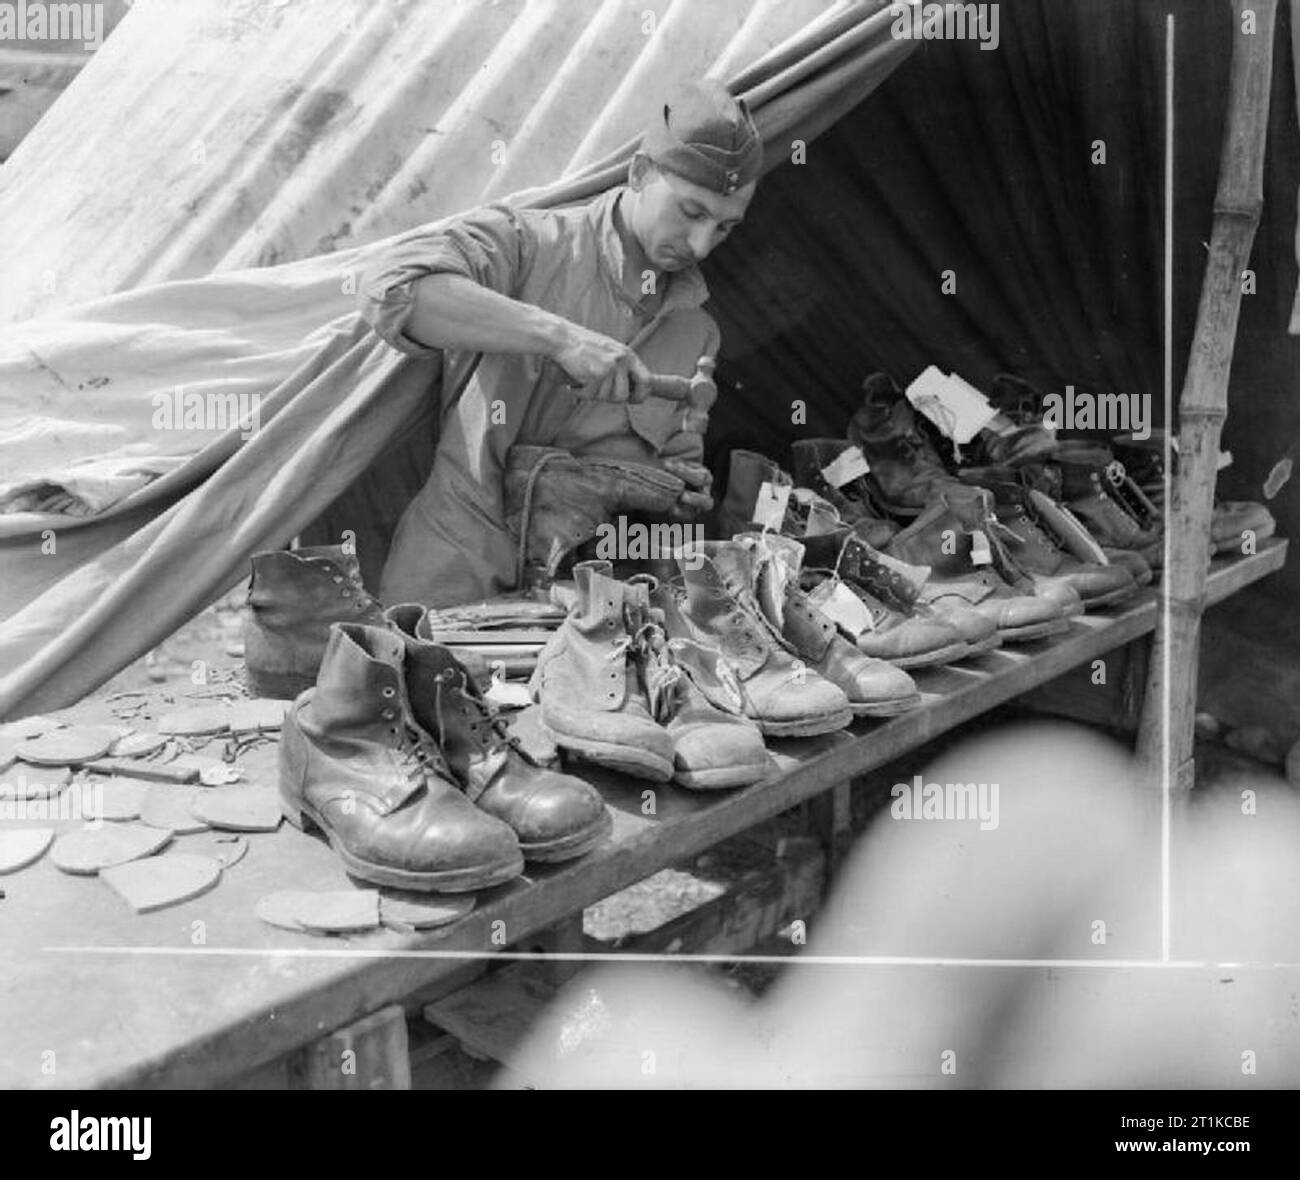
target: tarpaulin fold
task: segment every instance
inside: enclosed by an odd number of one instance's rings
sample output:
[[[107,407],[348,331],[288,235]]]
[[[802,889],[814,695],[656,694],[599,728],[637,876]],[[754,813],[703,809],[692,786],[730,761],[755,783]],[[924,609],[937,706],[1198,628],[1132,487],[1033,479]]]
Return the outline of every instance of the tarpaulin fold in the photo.
[[[251,554],[286,543],[359,479],[386,449],[428,421],[440,374],[440,361],[400,355],[374,336],[352,307],[358,276],[383,241],[294,263],[149,286],[11,325],[0,338],[0,387],[5,420],[38,410],[71,422],[97,420],[120,426],[116,446],[151,442],[161,453],[176,447],[186,430],[162,432],[153,425],[160,395],[172,396],[177,386],[219,395],[229,389],[258,399],[259,428],[187,440],[207,444],[188,462],[90,520],[45,516],[0,516],[0,574],[8,616],[0,627],[0,717],[69,705],[150,648],[244,575]],[[766,54],[776,44],[780,52],[740,73],[773,167],[789,158],[792,138],[811,139],[879,84],[915,46],[890,36],[891,17],[882,3],[835,5],[826,20],[824,4],[758,4],[737,35]],[[717,5],[700,4],[697,23],[678,26],[679,39],[695,30],[695,56],[668,61],[652,36],[647,44],[663,69],[634,105],[619,108],[628,127],[639,126],[672,85],[735,48],[708,43]],[[589,198],[622,178],[634,143],[548,186],[520,191],[512,200],[544,208]],[[148,39],[139,5],[57,106],[86,102],[96,71],[114,51],[133,53],[133,31]],[[392,19],[412,21],[411,36],[436,6],[455,23],[455,5],[383,5],[363,14],[340,0],[332,7],[372,24],[380,8]],[[524,4],[516,19],[568,22],[571,33],[582,29],[582,5]],[[187,19],[170,10],[171,29],[199,40],[214,11],[199,3]],[[286,12],[284,30],[267,27],[260,55],[299,53]],[[34,148],[30,166],[18,160],[18,189],[50,166]],[[344,37],[316,68],[335,69],[356,47]],[[317,209],[331,206],[328,178],[318,176]],[[183,271],[200,256],[183,252],[170,262]],[[232,224],[217,223],[213,237],[230,243]],[[691,4],[671,7],[677,21],[689,20]],[[0,193],[0,223],[13,214]],[[147,129],[129,129],[123,138],[139,141]],[[600,98],[580,93],[594,115]],[[476,202],[460,198],[450,213]],[[116,272],[138,278],[148,268]],[[475,199],[491,195],[491,180]]]

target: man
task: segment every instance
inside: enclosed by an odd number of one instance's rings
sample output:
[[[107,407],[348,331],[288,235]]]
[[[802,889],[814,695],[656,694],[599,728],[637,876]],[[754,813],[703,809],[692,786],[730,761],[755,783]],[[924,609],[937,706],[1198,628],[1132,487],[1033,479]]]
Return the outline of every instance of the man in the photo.
[[[362,284],[362,311],[378,334],[403,352],[421,355],[444,351],[442,430],[432,474],[398,524],[379,590],[386,602],[417,601],[436,607],[477,600],[514,587],[518,547],[505,526],[502,479],[511,445],[528,444],[663,466],[687,484],[674,513],[684,519],[711,508],[709,471],[702,465],[705,415],[684,416],[680,404],[648,396],[647,378],[652,371],[690,376],[699,357],[718,352],[717,324],[701,307],[709,294],[697,266],[742,221],[762,166],[761,140],[746,108],[717,83],[692,84],[661,109],[630,166],[627,183],[582,206],[553,210],[513,209],[499,204],[471,212],[439,230],[405,239]]]

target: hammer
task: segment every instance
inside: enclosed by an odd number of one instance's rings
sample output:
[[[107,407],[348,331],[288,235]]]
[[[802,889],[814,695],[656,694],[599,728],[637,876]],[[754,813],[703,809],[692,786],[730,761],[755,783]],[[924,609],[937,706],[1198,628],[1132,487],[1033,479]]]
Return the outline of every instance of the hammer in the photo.
[[[649,382],[651,395],[669,400],[687,401],[695,408],[706,410],[711,407],[717,395],[713,374],[717,359],[711,356],[702,356],[698,359],[695,373],[690,378],[672,375],[652,374]]]

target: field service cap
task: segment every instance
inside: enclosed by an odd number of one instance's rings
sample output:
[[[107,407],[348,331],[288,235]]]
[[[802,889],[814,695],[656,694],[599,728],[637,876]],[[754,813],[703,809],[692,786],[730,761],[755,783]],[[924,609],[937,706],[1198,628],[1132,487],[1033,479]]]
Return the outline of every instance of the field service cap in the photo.
[[[673,96],[645,133],[642,149],[657,165],[703,187],[727,196],[758,178],[762,165],[762,142],[744,100],[734,98],[724,85],[713,80],[688,83]]]

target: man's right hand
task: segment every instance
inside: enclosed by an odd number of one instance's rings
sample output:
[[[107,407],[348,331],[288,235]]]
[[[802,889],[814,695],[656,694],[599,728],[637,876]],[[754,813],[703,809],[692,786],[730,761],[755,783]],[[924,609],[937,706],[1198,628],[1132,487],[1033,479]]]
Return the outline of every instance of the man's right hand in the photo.
[[[650,372],[631,348],[610,337],[569,322],[564,330],[562,344],[552,353],[552,357],[574,382],[589,389],[592,397],[618,402],[641,402],[650,395]]]

